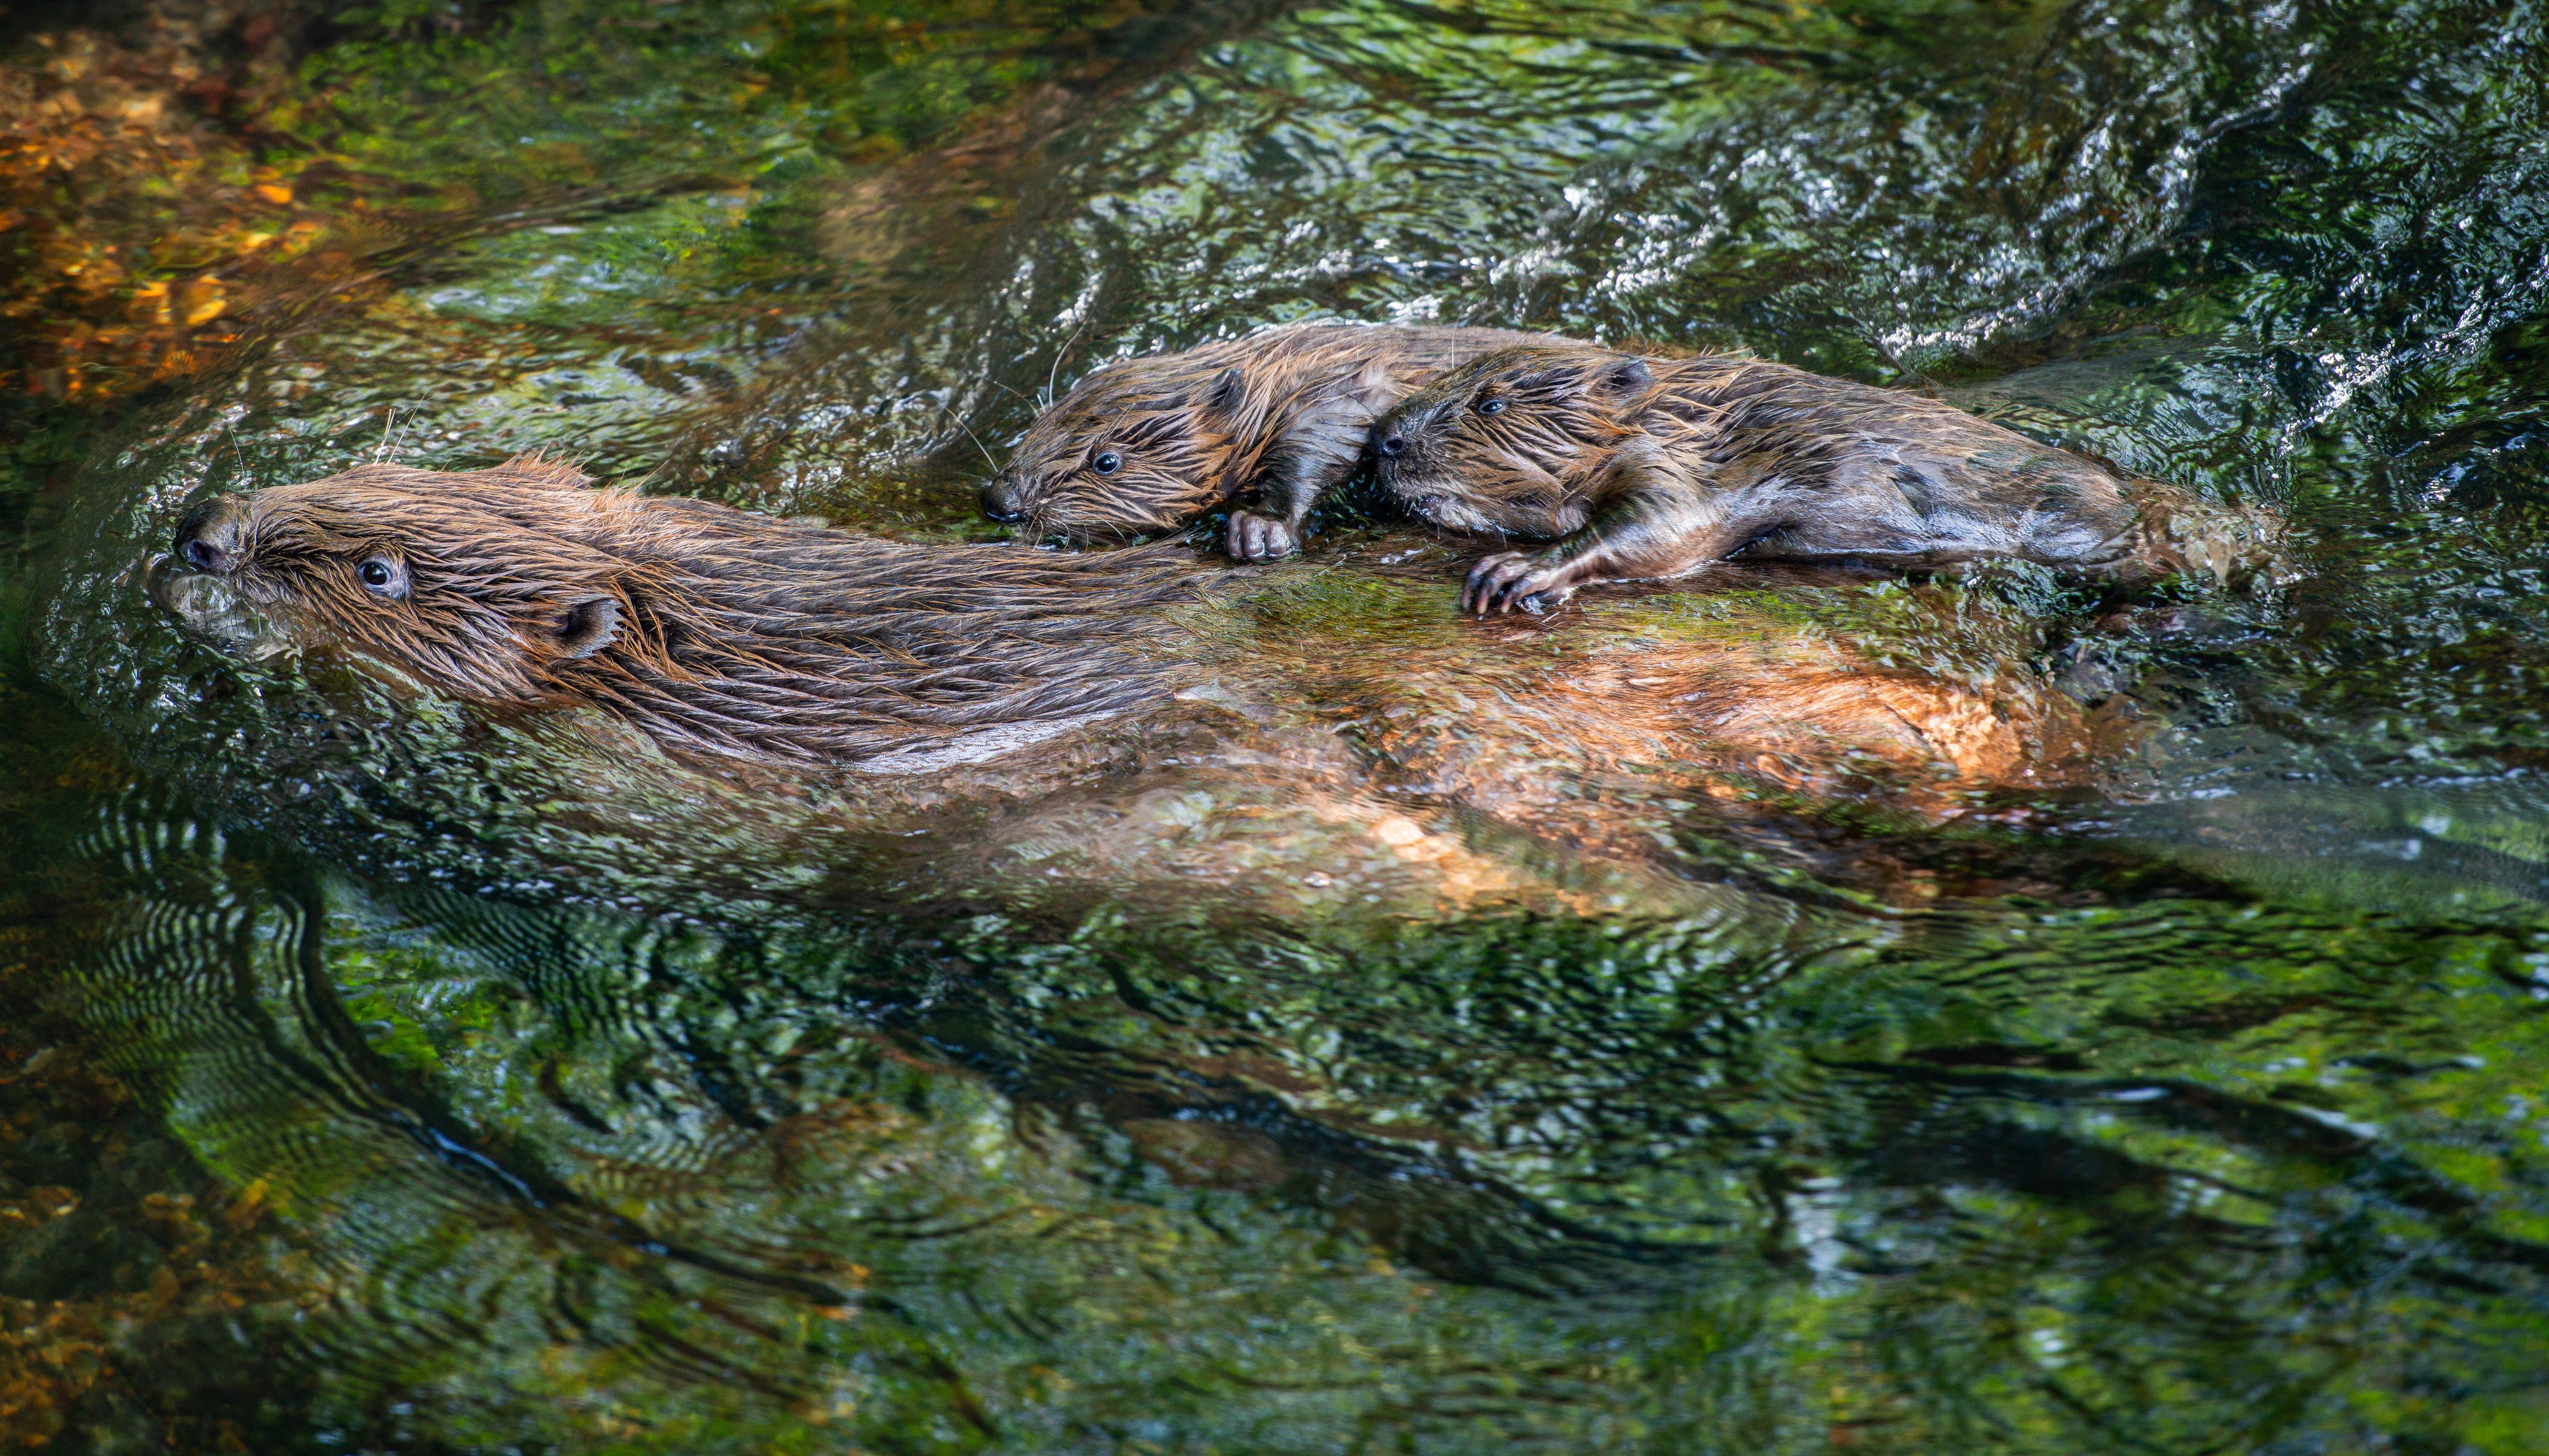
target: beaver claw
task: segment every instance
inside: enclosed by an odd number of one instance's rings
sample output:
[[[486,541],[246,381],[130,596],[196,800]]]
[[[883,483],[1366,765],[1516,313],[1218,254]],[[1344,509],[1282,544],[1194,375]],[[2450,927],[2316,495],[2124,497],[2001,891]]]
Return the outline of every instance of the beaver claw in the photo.
[[[1472,566],[1464,583],[1462,601],[1463,611],[1482,616],[1520,608],[1535,613],[1555,607],[1571,595],[1573,590],[1563,566],[1542,565],[1523,553],[1509,552],[1483,558]]]
[[[1227,537],[1227,554],[1239,561],[1258,562],[1277,560],[1297,551],[1297,541],[1291,527],[1282,521],[1242,510],[1234,510],[1230,516]]]

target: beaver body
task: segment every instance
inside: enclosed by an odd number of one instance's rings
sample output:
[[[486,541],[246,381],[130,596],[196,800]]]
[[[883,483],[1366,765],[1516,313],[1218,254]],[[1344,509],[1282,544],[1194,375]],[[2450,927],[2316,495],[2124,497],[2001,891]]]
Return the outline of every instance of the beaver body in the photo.
[[[1296,550],[1303,519],[1318,498],[1357,469],[1371,421],[1399,400],[1464,358],[1544,336],[1481,328],[1312,323],[1277,328],[1178,353],[1125,360],[1093,371],[1036,419],[1003,472],[984,490],[984,509],[995,519],[1022,522],[1029,535],[1083,541],[1179,528],[1234,501],[1226,538],[1230,556],[1250,562],[1279,558]]]
[[[1822,377],[1772,362],[1719,355],[1657,360],[1587,346],[1537,344],[1502,349],[1458,367],[1400,403],[1372,430],[1376,480],[1384,495],[1418,516],[1458,530],[1553,541],[1537,553],[1503,552],[1477,562],[1463,588],[1463,606],[1481,614],[1558,603],[1586,582],[1681,577],[1732,555],[1794,560],[1852,559],[1922,570],[1999,557],[2133,580],[2183,570],[2199,557],[2219,567],[2221,549],[2192,552],[2170,529],[2194,521],[2250,549],[2264,524],[2206,506],[2154,483],[2123,478],[2093,463],[1929,399]]]

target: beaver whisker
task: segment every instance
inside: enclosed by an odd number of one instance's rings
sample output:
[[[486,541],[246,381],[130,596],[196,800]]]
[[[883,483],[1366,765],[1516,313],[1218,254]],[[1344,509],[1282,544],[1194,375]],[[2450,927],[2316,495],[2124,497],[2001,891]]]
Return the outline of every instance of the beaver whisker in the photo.
[[[969,425],[944,403],[938,406],[942,414],[954,422],[976,446],[994,475],[998,473],[998,466],[997,462],[971,429]]]
[[[1049,408],[1054,400],[1054,391],[1060,365],[1087,327],[1088,318],[1084,317],[1075,327],[1073,332],[1056,354],[1049,368],[1048,380],[1039,408]]]

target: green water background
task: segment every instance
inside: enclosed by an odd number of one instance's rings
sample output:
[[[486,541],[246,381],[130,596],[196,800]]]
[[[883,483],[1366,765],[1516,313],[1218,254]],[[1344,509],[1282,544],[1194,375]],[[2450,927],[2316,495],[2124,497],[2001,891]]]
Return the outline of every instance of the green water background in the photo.
[[[902,43],[867,8],[555,0],[490,12],[455,36],[387,12],[306,60],[301,188],[400,186],[408,207],[377,290],[313,296],[219,370],[100,415],[31,415],[16,448],[0,829],[12,1018],[0,1287],[26,1331],[67,1303],[105,1310],[88,1341],[13,1335],[16,1359],[69,1391],[49,1449],[681,1451],[2529,1451],[2549,1449],[2549,1218],[2541,500],[2549,487],[2549,57],[2536,5],[1359,5],[1162,13],[912,7]],[[711,811],[626,843],[538,843],[540,769],[452,736],[352,741],[325,772],[292,696],[240,692],[140,598],[130,572],[191,495],[394,458],[456,467],[545,448],[611,476],[924,540],[984,535],[965,494],[1048,388],[1099,360],[1286,318],[1463,320],[1721,348],[1911,388],[2297,522],[2296,583],[2093,630],[2078,594],[2042,581],[1830,582],[1683,609],[1807,632],[1952,682],[2029,672],[2154,725],[2107,785],[1938,827],[1850,802],[1802,805],[1775,835],[1683,816],[1674,853],[1721,897],[1710,916],[1558,924],[1512,915],[1319,940],[1157,904],[1098,905],[1065,928],[792,909],[788,850]],[[1384,609],[1441,632],[1450,608],[1310,566],[1270,630],[1353,633]],[[432,780],[456,799],[410,813],[361,785]],[[916,172],[896,157],[973,136],[988,149]]]

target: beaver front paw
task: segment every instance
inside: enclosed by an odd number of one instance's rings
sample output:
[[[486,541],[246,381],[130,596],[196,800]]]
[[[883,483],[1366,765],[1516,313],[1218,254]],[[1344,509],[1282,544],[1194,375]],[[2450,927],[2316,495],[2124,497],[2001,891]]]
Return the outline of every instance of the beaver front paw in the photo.
[[[1244,510],[1234,510],[1230,516],[1227,537],[1227,552],[1235,560],[1251,562],[1274,561],[1289,555],[1297,550],[1297,541],[1291,527],[1282,521]]]
[[[1482,616],[1519,608],[1535,613],[1555,607],[1565,600],[1574,591],[1565,566],[1546,564],[1522,553],[1510,552],[1482,558],[1469,570],[1463,592],[1463,610]]]

